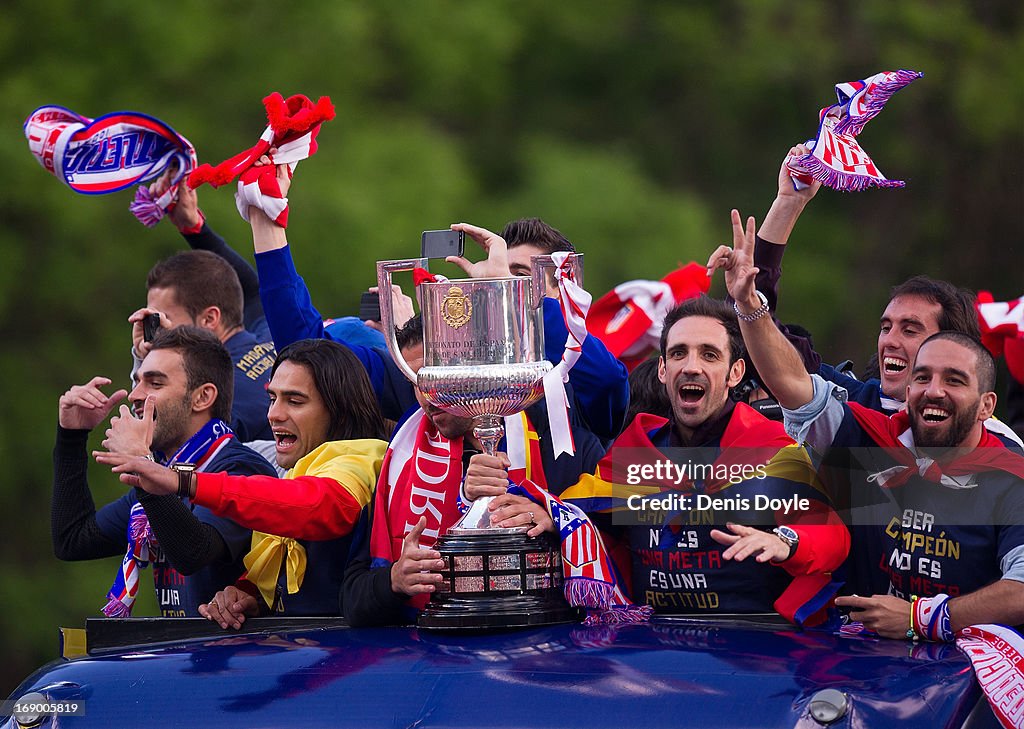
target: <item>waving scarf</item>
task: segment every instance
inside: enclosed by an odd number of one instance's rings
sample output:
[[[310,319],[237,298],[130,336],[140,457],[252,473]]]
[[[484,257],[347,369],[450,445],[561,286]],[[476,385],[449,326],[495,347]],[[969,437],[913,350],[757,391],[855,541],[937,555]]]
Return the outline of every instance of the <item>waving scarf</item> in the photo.
[[[990,292],[980,290],[977,295],[976,308],[978,315],[982,341],[994,357],[1004,356],[1009,372],[1019,383],[1024,384],[1024,296],[1014,300],[1003,302],[996,302]]]
[[[321,97],[315,104],[304,95],[293,95],[286,100],[276,91],[263,99],[269,123],[256,145],[214,166],[202,165],[190,174],[188,182],[194,189],[207,182],[216,187],[226,184],[239,177],[236,205],[242,218],[248,222],[248,207],[257,207],[282,227],[287,227],[288,201],[281,191],[277,178],[276,165],[287,164],[290,176],[298,162],[313,155],[318,147],[316,140],[321,124],[334,118],[335,111],[329,97]],[[253,164],[263,155],[270,156],[272,164],[257,167]],[[277,148],[271,155],[270,148]]]
[[[140,502],[132,505],[127,530],[128,549],[107,597],[108,601],[101,611],[108,617],[129,617],[138,592],[138,573],[152,562],[163,562],[165,558],[154,535],[147,516]],[[212,418],[169,458],[155,451],[154,455],[162,465],[185,464],[196,464],[196,471],[202,471],[234,435],[229,426],[222,420]]]
[[[860,191],[872,186],[885,187],[904,187],[905,181],[886,179],[856,140],[868,121],[878,115],[891,96],[924,74],[914,71],[900,70],[879,73],[863,80],[837,84],[835,88],[839,103],[823,108],[819,113],[819,126],[816,138],[806,144],[812,151],[808,154],[790,159],[787,166],[797,189],[808,187],[813,178],[838,191]]]
[[[116,112],[92,119],[60,106],[44,106],[32,111],[23,126],[30,150],[44,168],[76,192],[93,195],[111,193],[156,178],[173,165],[177,170],[168,189],[160,197],[152,197],[147,187],[140,187],[129,210],[145,225],[153,227],[176,202],[178,184],[196,165],[196,155],[191,143],[159,119],[136,112]]]

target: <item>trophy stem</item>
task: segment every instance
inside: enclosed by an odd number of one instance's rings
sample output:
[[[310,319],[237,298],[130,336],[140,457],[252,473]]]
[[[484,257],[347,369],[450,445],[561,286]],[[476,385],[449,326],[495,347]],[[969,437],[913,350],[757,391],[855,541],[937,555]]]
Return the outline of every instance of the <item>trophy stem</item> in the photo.
[[[474,418],[473,434],[480,443],[485,453],[491,456],[496,456],[498,444],[504,436],[505,431],[503,418],[492,415],[482,415]]]
[[[458,522],[449,529],[448,533],[453,535],[478,534],[499,534],[513,532],[526,531],[524,527],[508,528],[503,529],[491,527],[489,506],[494,496],[484,496],[473,501],[469,509]],[[502,417],[491,415],[474,416],[473,434],[481,444],[485,453],[492,456],[496,455],[498,444],[504,436],[504,421]]]

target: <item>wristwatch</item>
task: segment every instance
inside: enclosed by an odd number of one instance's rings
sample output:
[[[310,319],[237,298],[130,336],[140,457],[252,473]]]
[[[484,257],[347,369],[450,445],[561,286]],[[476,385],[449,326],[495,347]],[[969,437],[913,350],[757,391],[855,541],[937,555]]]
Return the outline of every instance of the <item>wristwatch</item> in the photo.
[[[799,535],[793,528],[786,526],[780,526],[773,529],[772,532],[789,547],[789,553],[786,558],[782,560],[777,560],[780,562],[786,561],[794,555],[799,545]]]
[[[178,484],[177,495],[182,498],[191,498],[193,495],[194,474],[196,470],[196,464],[181,463],[171,464],[170,468],[178,474]]]

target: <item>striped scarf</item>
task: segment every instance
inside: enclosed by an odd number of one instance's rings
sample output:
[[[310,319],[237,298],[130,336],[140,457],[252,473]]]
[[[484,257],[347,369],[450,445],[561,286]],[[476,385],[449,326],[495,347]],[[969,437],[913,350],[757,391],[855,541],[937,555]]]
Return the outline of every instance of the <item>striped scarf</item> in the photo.
[[[786,165],[797,189],[807,188],[814,178],[831,188],[841,191],[859,191],[872,187],[904,187],[905,181],[886,179],[856,140],[865,125],[879,113],[891,96],[924,74],[914,71],[901,70],[893,72],[882,72],[863,80],[837,84],[835,88],[839,103],[821,109],[819,113],[819,127],[816,138],[806,144],[812,151],[808,154],[791,158]]]
[[[110,193],[157,178],[172,166],[177,170],[168,189],[160,197],[153,197],[146,186],[140,186],[129,210],[146,226],[153,227],[176,202],[178,184],[196,165],[196,154],[190,142],[159,119],[136,112],[115,112],[92,119],[60,106],[43,106],[32,112],[24,123],[23,128],[31,152],[45,169],[77,193],[93,195]]]
[[[288,199],[282,193],[277,178],[276,165],[287,164],[290,176],[298,162],[315,154],[318,148],[316,138],[323,123],[334,118],[335,111],[329,97],[321,97],[315,104],[304,95],[293,95],[286,100],[276,91],[263,99],[269,123],[256,145],[214,166],[204,164],[190,174],[188,182],[195,189],[206,182],[217,188],[239,177],[236,199],[236,206],[242,218],[248,222],[248,207],[257,207],[282,227],[287,227]],[[257,167],[253,164],[263,155],[269,155],[273,164]],[[270,148],[277,148],[271,155]]]

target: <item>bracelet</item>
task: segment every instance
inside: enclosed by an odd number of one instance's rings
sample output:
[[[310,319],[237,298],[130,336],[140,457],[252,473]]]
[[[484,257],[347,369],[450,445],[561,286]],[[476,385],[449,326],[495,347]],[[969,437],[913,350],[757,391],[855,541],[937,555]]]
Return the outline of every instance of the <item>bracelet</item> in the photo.
[[[769,313],[769,305],[766,297],[762,292],[755,290],[755,293],[761,301],[761,306],[753,312],[746,314],[740,312],[737,302],[733,300],[733,309],[738,319],[743,322],[753,322],[765,316]]]
[[[909,627],[906,633],[906,639],[916,642],[920,639],[918,633],[915,629],[915,604],[919,599],[917,595],[912,595],[910,602]]]

